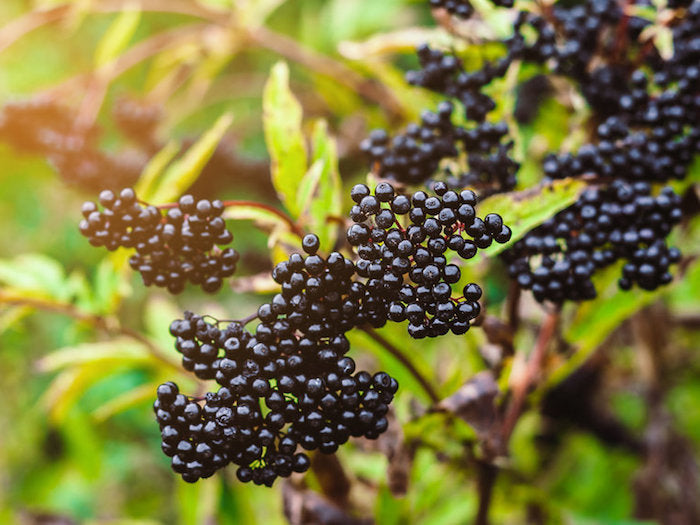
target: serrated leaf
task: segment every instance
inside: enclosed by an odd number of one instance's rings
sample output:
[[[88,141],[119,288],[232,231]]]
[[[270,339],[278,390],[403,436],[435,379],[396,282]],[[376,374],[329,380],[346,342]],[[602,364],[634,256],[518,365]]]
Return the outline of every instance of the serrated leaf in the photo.
[[[573,179],[563,179],[528,190],[495,195],[484,200],[478,206],[478,216],[484,216],[489,213],[498,213],[512,230],[512,237],[506,244],[494,244],[482,252],[485,256],[493,256],[502,252],[527,233],[547,220],[558,212],[566,208],[575,202],[586,186],[585,182]]]
[[[216,148],[233,121],[233,115],[228,112],[220,117],[209,130],[204,133],[197,142],[190,147],[181,158],[171,164],[157,183],[152,202],[156,204],[169,202],[180,196],[194,183],[214,152]]]
[[[138,2],[129,2],[106,31],[97,46],[94,59],[95,67],[99,68],[110,62],[120,55],[128,45],[135,33],[141,20],[141,13]]]
[[[297,201],[297,189],[307,170],[307,153],[302,128],[302,107],[289,88],[289,69],[285,62],[278,62],[272,69],[263,91],[263,124],[266,144],[271,160],[271,169],[272,181],[281,201],[294,218],[298,218],[301,210]]]
[[[149,383],[129,390],[123,393],[103,404],[96,410],[92,414],[95,419],[99,422],[104,421],[120,413],[137,406],[151,402],[155,399],[155,394],[157,385]]]
[[[139,179],[135,185],[134,189],[139,198],[150,203],[155,196],[158,180],[162,175],[168,166],[179,153],[181,146],[177,141],[172,140],[153,156],[145,167]]]
[[[122,363],[146,363],[152,360],[151,354],[140,344],[129,339],[116,339],[111,341],[87,343],[68,347],[57,350],[49,354],[37,361],[37,369],[43,372],[55,371],[60,369],[77,365],[93,364],[100,363],[101,367],[109,363],[113,364]]]

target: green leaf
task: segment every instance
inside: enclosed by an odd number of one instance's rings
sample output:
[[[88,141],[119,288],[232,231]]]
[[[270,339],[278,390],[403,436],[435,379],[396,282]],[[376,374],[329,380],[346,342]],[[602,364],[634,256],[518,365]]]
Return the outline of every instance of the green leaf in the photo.
[[[544,222],[558,212],[566,208],[575,202],[586,186],[585,182],[572,179],[563,179],[525,191],[495,195],[486,199],[479,204],[478,209],[479,215],[483,216],[489,213],[496,213],[502,216],[504,223],[510,227],[513,233],[511,238],[506,244],[495,244],[482,252],[487,256],[494,256],[506,249],[530,231]]]
[[[307,170],[307,153],[302,128],[302,107],[289,88],[289,70],[285,62],[278,62],[272,69],[263,91],[263,122],[265,138],[271,161],[272,182],[282,202],[295,219],[299,217],[301,210],[297,201],[297,190]]]
[[[662,58],[669,60],[674,56],[673,39],[673,34],[670,27],[663,25],[658,25],[655,27],[654,44]]]
[[[179,361],[181,357],[174,348],[174,340],[169,331],[170,324],[174,319],[181,318],[182,312],[180,308],[176,306],[175,302],[163,295],[155,295],[149,298],[146,304],[143,319],[147,334],[152,340],[160,344],[160,346],[166,349],[172,349],[172,355],[175,362]]]
[[[617,281],[620,276],[620,264],[610,267],[596,276],[594,283],[598,292],[598,298],[580,305],[572,322],[565,334],[565,339],[575,345],[576,351],[572,356],[550,375],[548,384],[553,385],[562,380],[586,361],[589,357],[622,322],[658,298],[664,290],[660,289],[653,292],[648,292],[637,289],[622,291],[617,288]]]
[[[122,250],[114,252],[100,261],[96,270],[93,287],[94,302],[92,310],[96,313],[110,313],[114,311],[120,302],[122,296],[126,295],[125,282],[123,276],[123,265],[120,259],[128,258],[130,252]]]
[[[155,204],[170,202],[182,194],[194,183],[214,152],[216,148],[233,121],[233,115],[228,112],[219,118],[207,132],[194,144],[189,148],[182,158],[172,163],[165,172],[158,183],[152,201]]]
[[[216,522],[215,518],[216,508],[221,491],[221,483],[219,477],[216,476],[208,479],[203,479],[195,483],[187,483],[178,478],[176,485],[177,494],[176,497],[178,512],[178,523],[181,525],[195,525],[205,523]]]
[[[167,167],[179,153],[181,146],[177,141],[170,141],[157,153],[152,157],[144,169],[134,188],[137,195],[146,202],[151,202],[156,192],[159,177],[161,177]]]
[[[137,2],[128,2],[125,8],[117,17],[104,34],[96,48],[94,61],[96,68],[101,67],[110,62],[120,55],[128,45],[135,33],[141,20],[141,11]]]

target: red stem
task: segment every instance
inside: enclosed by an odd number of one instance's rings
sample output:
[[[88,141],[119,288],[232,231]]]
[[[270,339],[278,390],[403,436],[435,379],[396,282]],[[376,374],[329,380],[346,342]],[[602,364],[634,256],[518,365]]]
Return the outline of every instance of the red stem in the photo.
[[[502,434],[502,442],[504,446],[507,446],[508,441],[521,414],[530,387],[535,383],[543,365],[546,352],[555,333],[559,318],[559,310],[548,313],[540,329],[536,344],[531,356],[527,364],[526,370],[521,379],[512,386],[512,399],[508,407],[501,430]]]
[[[299,237],[303,238],[305,234],[295,222],[292,218],[280,210],[270,205],[255,201],[241,200],[229,200],[227,201],[223,201],[223,205],[227,207],[248,206],[264,210],[269,212],[281,218],[289,227],[292,232]],[[169,209],[178,207],[178,203],[166,203],[168,204],[157,205],[156,208],[161,209]]]

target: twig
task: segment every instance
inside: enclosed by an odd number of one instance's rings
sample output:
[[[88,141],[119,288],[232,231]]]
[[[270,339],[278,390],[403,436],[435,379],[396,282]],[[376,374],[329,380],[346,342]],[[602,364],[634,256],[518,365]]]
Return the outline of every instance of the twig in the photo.
[[[180,370],[179,365],[164,355],[160,348],[144,335],[130,328],[113,323],[109,319],[102,316],[85,312],[71,304],[26,297],[17,296],[0,291],[0,304],[25,307],[57,313],[91,325],[96,329],[110,335],[123,335],[144,345],[153,357],[172,368]]]
[[[560,314],[558,309],[548,313],[542,325],[532,354],[527,364],[525,372],[519,380],[512,386],[512,397],[507,410],[501,430],[502,440],[503,445],[506,446],[514,428],[521,414],[529,389],[535,382],[541,371],[546,352],[555,333]]]
[[[414,377],[434,404],[437,404],[440,400],[435,388],[431,383],[414,365],[403,352],[386,339],[373,328],[365,325],[360,328],[399,361]]]
[[[72,3],[48,9],[37,9],[13,20],[0,29],[0,53],[29,33],[44,26],[57,22],[68,16],[75,7]],[[207,20],[214,23],[224,24],[228,22],[228,12],[224,11],[220,12],[205,8],[189,0],[140,0],[139,7],[142,11],[165,12],[185,15]],[[90,3],[90,10],[99,13],[116,13],[124,10],[124,0],[102,0]]]

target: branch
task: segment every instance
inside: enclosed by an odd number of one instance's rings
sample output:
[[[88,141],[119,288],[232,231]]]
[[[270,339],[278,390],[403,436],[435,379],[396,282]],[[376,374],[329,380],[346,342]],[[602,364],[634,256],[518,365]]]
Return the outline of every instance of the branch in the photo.
[[[386,339],[373,328],[366,325],[360,328],[392,355],[410,372],[417,381],[434,404],[437,404],[440,400],[435,388],[431,383],[414,365],[403,352]]]
[[[554,335],[557,327],[560,316],[559,309],[548,313],[542,325],[533,351],[526,368],[525,372],[512,387],[512,398],[507,410],[501,430],[501,437],[504,448],[506,447],[510,437],[521,414],[529,389],[536,381],[541,372],[547,350]]]
[[[179,364],[174,362],[151,340],[137,331],[114,323],[112,319],[82,311],[72,304],[59,302],[36,298],[23,297],[0,291],[0,304],[15,306],[26,307],[60,314],[88,324],[107,335],[118,335],[125,336],[142,344],[154,358],[172,368],[180,370]]]
[[[298,42],[288,36],[277,33],[265,27],[261,26],[248,31],[249,40],[262,47],[272,51],[315,72],[328,77],[356,92],[365,98],[379,105],[393,119],[399,119],[403,114],[403,109],[391,91],[387,89],[384,85],[367,79],[357,72],[343,63],[299,44]]]
[[[479,504],[477,514],[475,520],[475,525],[489,525],[488,513],[492,498],[493,490],[498,473],[498,469],[495,465],[485,462],[477,461],[476,465],[477,473],[477,484],[479,499]]]

